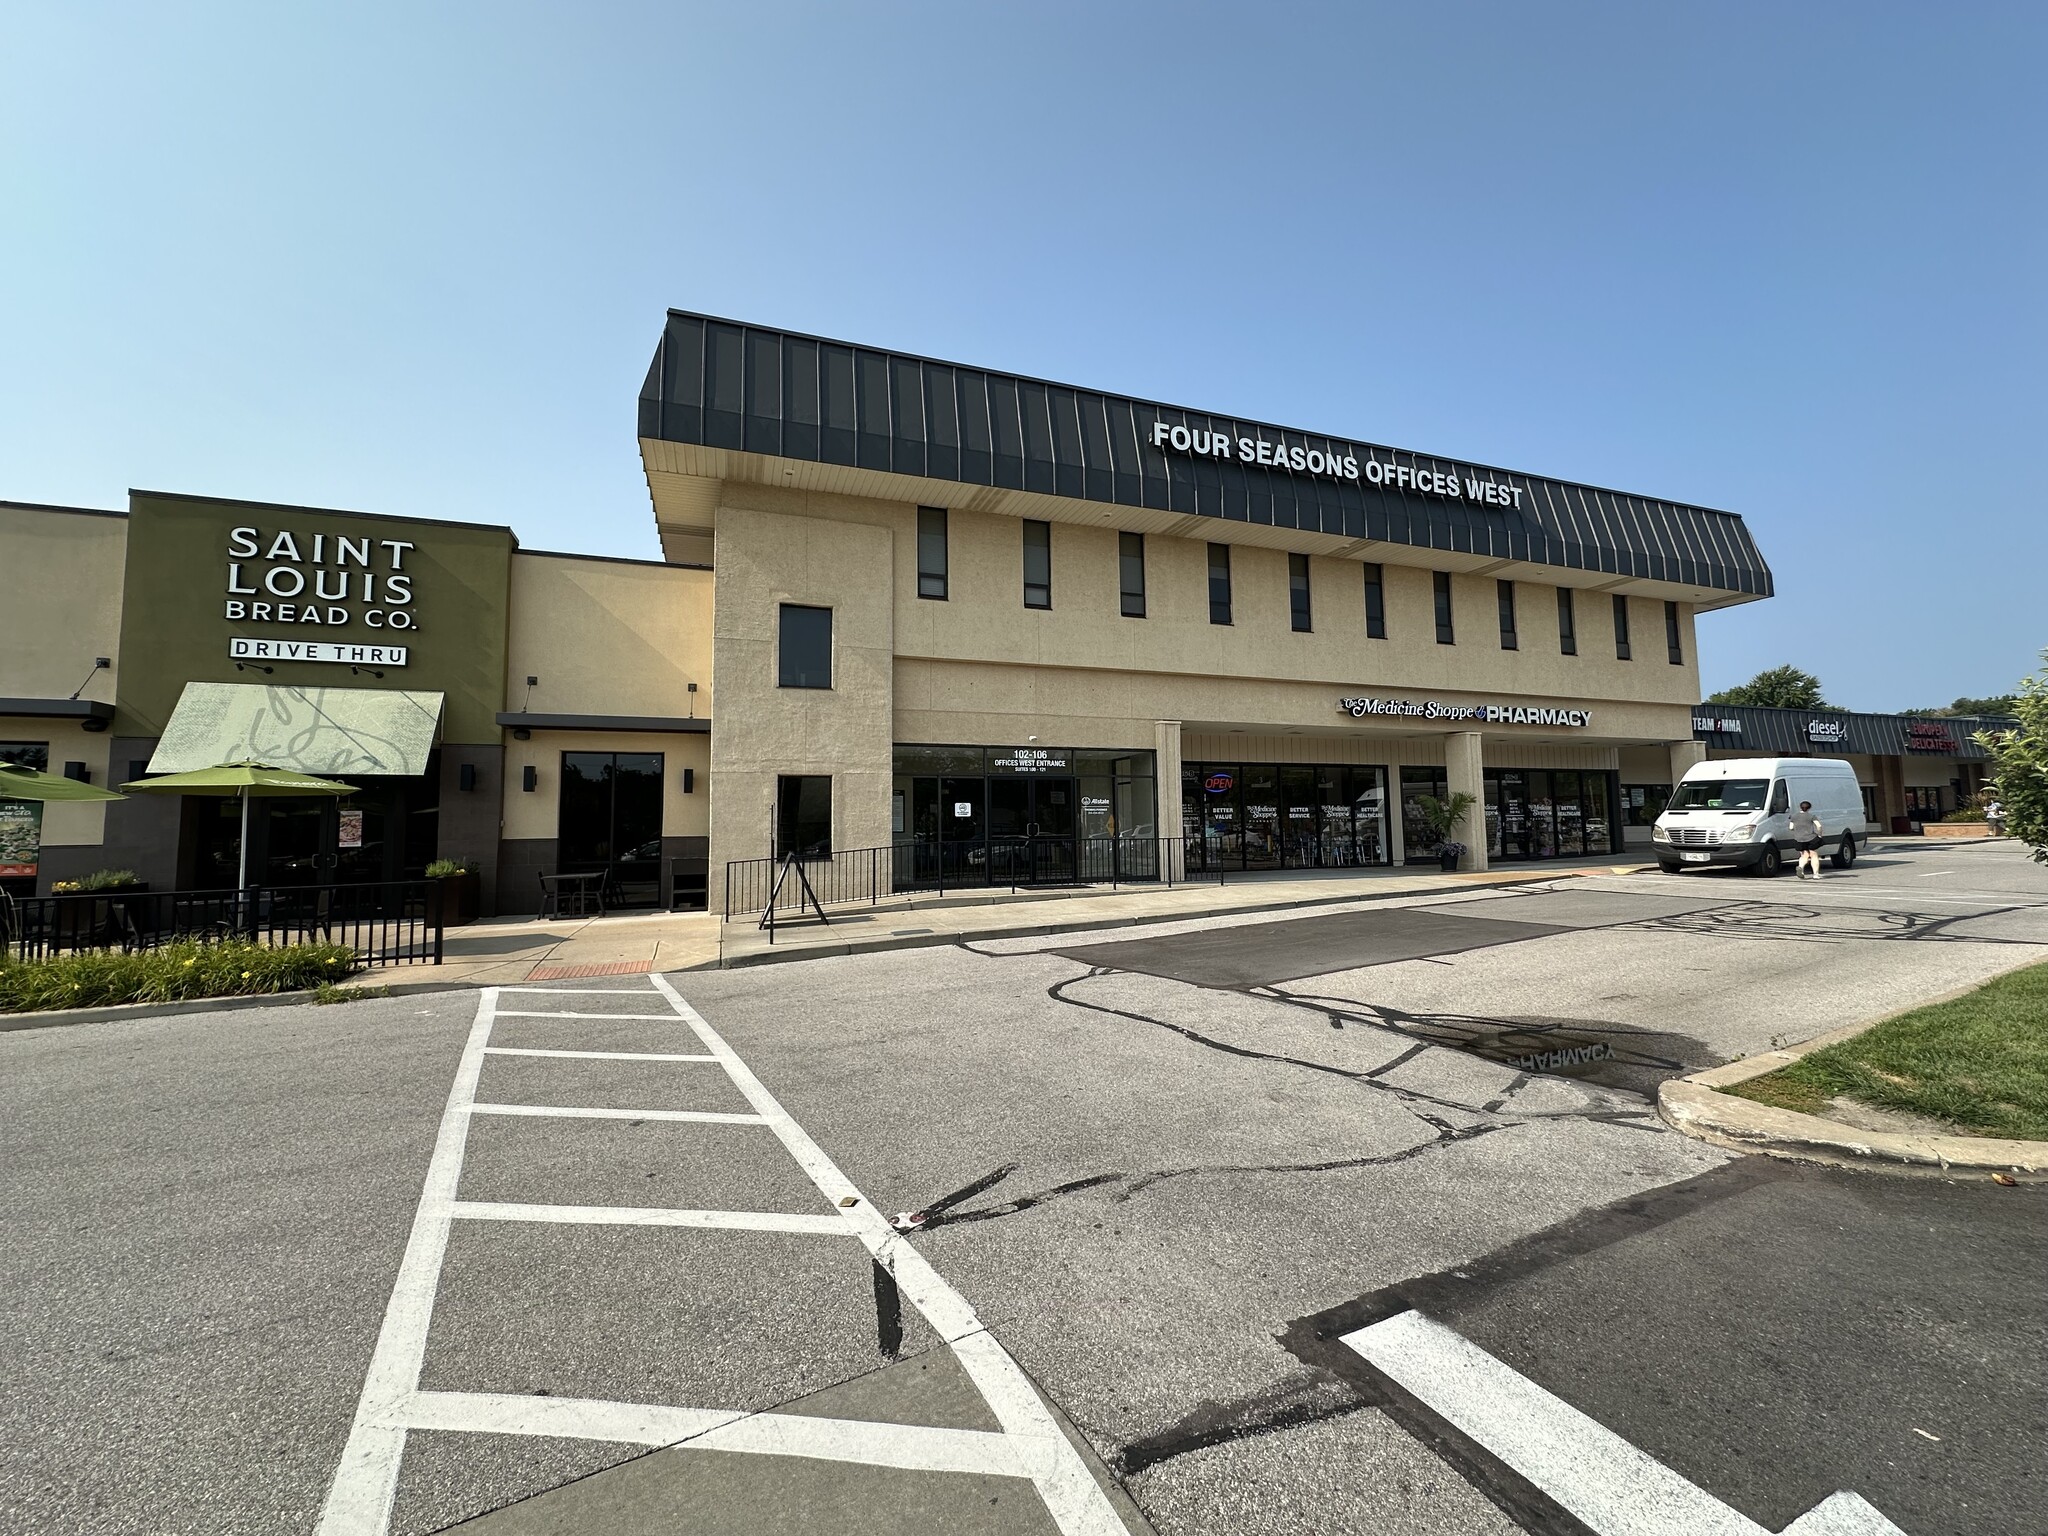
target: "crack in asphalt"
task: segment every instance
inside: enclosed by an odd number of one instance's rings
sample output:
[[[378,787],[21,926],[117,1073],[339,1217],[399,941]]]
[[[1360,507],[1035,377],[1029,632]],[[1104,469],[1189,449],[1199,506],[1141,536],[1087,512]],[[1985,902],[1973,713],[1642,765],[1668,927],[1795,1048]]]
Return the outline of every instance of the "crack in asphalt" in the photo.
[[[1779,902],[1750,901],[1696,912],[1633,920],[1613,926],[1624,930],[1670,932],[1748,940],[1835,943],[1859,941],[1895,942],[1902,941],[1987,944],[2032,944],[2038,941],[1949,932],[1955,924],[2036,909],[2029,903],[1970,912],[1945,914],[1875,908],[1831,908]],[[1876,923],[1877,931],[1852,925],[1858,918]]]

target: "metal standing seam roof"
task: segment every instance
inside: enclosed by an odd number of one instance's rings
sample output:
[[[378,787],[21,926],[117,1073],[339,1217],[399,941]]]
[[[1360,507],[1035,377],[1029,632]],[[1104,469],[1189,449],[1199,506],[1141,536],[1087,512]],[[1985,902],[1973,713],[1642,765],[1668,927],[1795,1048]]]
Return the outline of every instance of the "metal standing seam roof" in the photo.
[[[1694,707],[1694,738],[1716,749],[1738,751],[1751,756],[1862,754],[1987,759],[1989,755],[1974,739],[1976,732],[2019,730],[2018,719],[1998,717],[1909,716],[1829,710],[1798,710],[1703,703]],[[1840,727],[1840,737],[1814,737],[1811,726]],[[1722,725],[1735,725],[1733,730],[1714,729]]]
[[[671,311],[638,402],[642,438],[1289,528],[1691,586],[1748,598],[1772,594],[1772,575],[1739,515],[1403,450],[682,311]],[[1151,447],[1151,425],[1158,420],[1188,427],[1442,472],[1475,471],[1525,491],[1518,508],[1485,505],[1244,463],[1181,458]]]

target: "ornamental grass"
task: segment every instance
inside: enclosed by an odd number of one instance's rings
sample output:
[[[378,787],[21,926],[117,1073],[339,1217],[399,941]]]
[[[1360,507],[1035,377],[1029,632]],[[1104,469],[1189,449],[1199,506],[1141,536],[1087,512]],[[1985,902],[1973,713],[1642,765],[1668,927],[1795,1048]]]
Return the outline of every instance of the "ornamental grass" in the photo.
[[[306,989],[341,980],[363,968],[352,948],[320,943],[270,947],[237,939],[218,943],[183,943],[140,952],[85,951],[26,961],[0,959],[0,1012],[25,1012],[106,1005],[274,993]]]

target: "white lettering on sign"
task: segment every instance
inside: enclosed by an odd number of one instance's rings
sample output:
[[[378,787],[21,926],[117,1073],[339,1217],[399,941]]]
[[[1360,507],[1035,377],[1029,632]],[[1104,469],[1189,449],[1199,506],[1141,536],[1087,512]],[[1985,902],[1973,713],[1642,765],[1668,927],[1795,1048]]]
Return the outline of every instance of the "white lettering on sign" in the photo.
[[[1160,419],[1152,424],[1151,445],[1154,449],[1216,461],[1231,461],[1359,483],[1363,482],[1388,489],[1504,507],[1520,508],[1527,488],[1495,479],[1491,472],[1461,471],[1381,459],[1369,453],[1363,462],[1347,448],[1322,448],[1176,424]]]
[[[1713,733],[1740,734],[1742,727],[1741,719],[1734,717],[1706,716],[1695,716],[1692,721],[1695,731]]]
[[[403,667],[408,664],[408,646],[354,644],[339,642],[284,640],[235,637],[230,639],[230,657],[237,660],[297,661],[358,665]]]
[[[1815,741],[1840,742],[1846,739],[1846,723],[1838,720],[1810,720],[1807,727],[1809,739]]]
[[[260,527],[240,526],[229,530],[224,616],[227,621],[336,627],[358,621],[373,629],[416,630],[411,574],[404,569],[406,553],[416,548],[414,541],[279,531],[267,541]]]
[[[1340,698],[1339,706],[1354,717],[1387,716],[1433,720],[1473,720],[1481,723],[1556,726],[1581,729],[1591,725],[1591,711],[1581,708],[1495,704],[1464,705],[1432,700],[1421,701],[1368,697]]]

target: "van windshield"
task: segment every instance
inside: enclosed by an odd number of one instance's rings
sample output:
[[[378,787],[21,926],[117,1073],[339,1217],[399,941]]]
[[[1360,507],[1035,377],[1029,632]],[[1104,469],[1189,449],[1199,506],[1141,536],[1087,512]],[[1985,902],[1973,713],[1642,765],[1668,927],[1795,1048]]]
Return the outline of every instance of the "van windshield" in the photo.
[[[1706,780],[1683,783],[1678,786],[1667,808],[1675,810],[1705,809],[1731,811],[1755,811],[1763,808],[1769,791],[1768,780]]]

